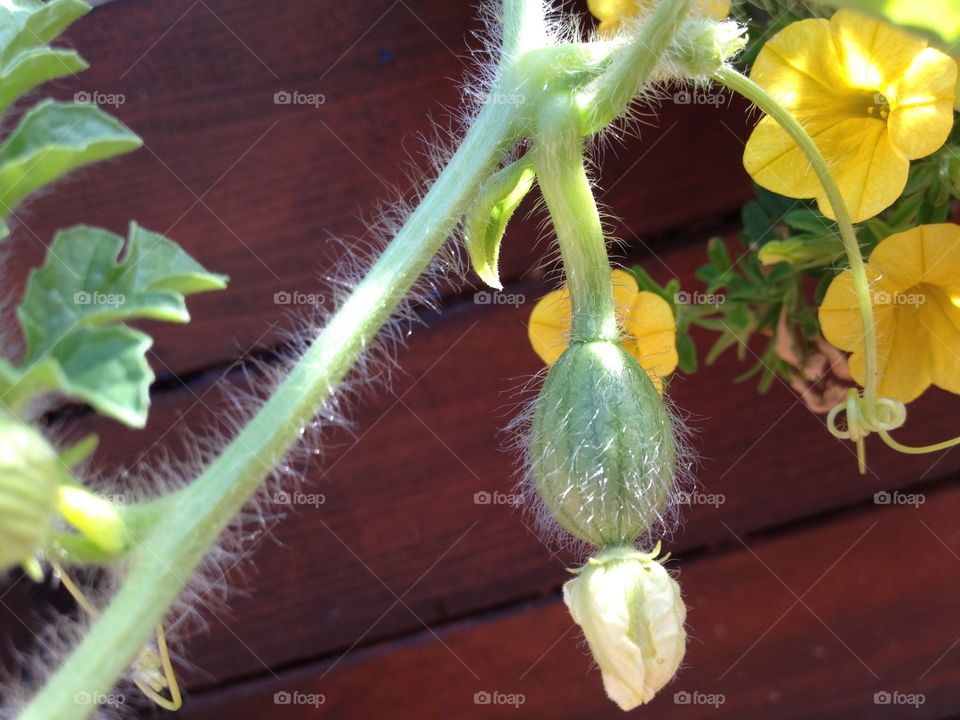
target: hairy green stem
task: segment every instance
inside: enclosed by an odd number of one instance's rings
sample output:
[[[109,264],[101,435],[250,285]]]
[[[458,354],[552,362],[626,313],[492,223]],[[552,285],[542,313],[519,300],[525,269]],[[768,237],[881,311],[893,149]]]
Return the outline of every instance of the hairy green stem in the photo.
[[[128,555],[129,568],[124,583],[79,645],[22,712],[20,720],[83,720],[95,707],[75,703],[76,696],[106,693],[132,662],[223,530],[300,438],[318,408],[326,402],[447,239],[483,182],[519,135],[528,131],[531,107],[522,110],[512,103],[491,103],[480,112],[459,149],[390,245],[316,338],[308,350],[249,423],[190,486],[166,498],[125,512],[125,520],[138,541]],[[599,215],[583,160],[584,136],[620,116],[646,82],[689,10],[693,0],[663,0],[638,38],[609,63],[590,93],[600,109],[597,113],[583,105],[584,93],[570,89],[536,99],[537,135],[533,152],[543,191],[555,223],[577,309],[573,333],[580,339],[614,339],[618,336],[606,250]],[[500,93],[524,92],[522,65],[548,37],[540,0],[503,0],[504,30]],[[552,78],[546,87],[559,90],[572,77],[559,66],[557,85]],[[574,48],[573,58],[591,59]],[[559,58],[570,54],[561,46]]]
[[[587,133],[597,133],[624,113],[646,84],[657,65],[668,50],[683,22],[689,16],[694,4],[693,0],[661,0],[640,31],[632,40],[627,48],[616,54],[610,66],[582,95],[579,100],[584,116],[583,130]]]
[[[514,110],[509,104],[492,104],[481,111],[456,154],[386,250],[313,342],[309,349],[251,421],[210,466],[166,508],[168,515],[145,536],[130,556],[130,569],[121,588],[77,648],[22,713],[21,720],[78,720],[89,715],[95,708],[74,702],[75,695],[106,693],[134,660],[140,648],[160,622],[218,536],[298,440],[303,429],[343,379],[445,242],[482,182],[494,168],[514,138]]]
[[[760,86],[730,66],[725,66],[715,73],[716,79],[755,104],[766,114],[773,118],[795,142],[808,159],[826,194],[835,215],[851,271],[863,327],[864,349],[866,360],[866,374],[864,388],[864,397],[867,410],[871,413],[877,399],[878,367],[877,345],[874,312],[865,265],[845,201],[825,159],[813,140],[796,119]]]
[[[578,113],[568,94],[561,94],[542,108],[533,155],[538,181],[551,216],[562,258],[572,307],[571,343],[601,340],[616,340],[619,334],[614,305],[609,262],[600,216],[584,163],[584,140],[578,126]]]

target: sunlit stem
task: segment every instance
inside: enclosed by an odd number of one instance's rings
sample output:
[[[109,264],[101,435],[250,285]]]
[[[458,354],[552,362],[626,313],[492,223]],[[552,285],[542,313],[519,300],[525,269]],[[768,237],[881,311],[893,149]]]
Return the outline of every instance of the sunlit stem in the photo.
[[[845,201],[824,157],[810,136],[797,120],[760,86],[731,67],[725,66],[715,74],[716,79],[755,104],[765,113],[774,119],[794,141],[809,160],[827,196],[838,225],[851,271],[863,328],[864,350],[866,361],[866,374],[864,386],[865,411],[871,415],[877,400],[878,366],[878,357],[875,322],[869,283],[864,262]]]
[[[689,17],[694,4],[692,0],[661,0],[627,48],[616,54],[611,65],[579,96],[578,101],[583,109],[583,132],[588,133],[597,133],[624,113],[649,81],[650,76],[669,48],[684,20]]]
[[[571,98],[564,92],[542,107],[535,145],[532,152],[538,181],[551,216],[562,258],[572,307],[571,343],[618,339],[619,334],[615,312],[609,261],[599,212],[584,164],[584,140],[578,127],[578,113]]]
[[[77,693],[105,693],[136,659],[140,648],[165,615],[217,538],[295,443],[316,412],[326,402],[448,238],[480,186],[516,138],[516,107],[496,102],[483,108],[455,155],[385,251],[315,339],[301,359],[248,424],[194,482],[167,505],[167,520],[156,523],[140,540],[140,546],[130,553],[130,565],[124,582],[80,644],[21,713],[20,720],[81,720],[96,708],[73,702]]]

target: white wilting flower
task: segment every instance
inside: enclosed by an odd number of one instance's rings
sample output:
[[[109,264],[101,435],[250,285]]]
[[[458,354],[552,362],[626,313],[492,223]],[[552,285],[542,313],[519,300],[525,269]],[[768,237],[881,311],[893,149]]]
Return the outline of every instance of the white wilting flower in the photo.
[[[20,564],[35,581],[42,577],[42,571],[35,555],[43,546],[57,509],[57,493],[61,472],[56,452],[38,432],[23,423],[3,415],[0,418],[0,573]]]
[[[564,600],[573,618],[582,629],[594,658],[601,669],[604,687],[608,695],[622,710],[627,711],[647,702],[673,678],[685,654],[686,634],[684,628],[686,609],[681,597],[679,585],[656,559],[660,544],[650,553],[641,553],[631,546],[606,548],[590,559],[564,587]]]

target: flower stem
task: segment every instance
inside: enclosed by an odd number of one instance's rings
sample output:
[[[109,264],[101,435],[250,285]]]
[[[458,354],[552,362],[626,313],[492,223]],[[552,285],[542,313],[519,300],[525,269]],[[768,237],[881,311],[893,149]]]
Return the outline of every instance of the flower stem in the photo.
[[[569,95],[560,94],[542,108],[535,145],[532,152],[538,181],[549,211],[561,253],[572,306],[571,343],[618,339],[619,333],[615,312],[609,262],[599,212],[584,164],[584,141],[577,124],[578,113]]]
[[[797,120],[760,86],[730,66],[724,66],[714,74],[716,79],[755,104],[765,113],[774,119],[794,141],[809,160],[826,194],[836,218],[852,275],[863,328],[864,348],[866,363],[866,374],[864,386],[865,409],[871,413],[877,399],[878,369],[878,357],[875,321],[869,283],[864,262],[845,201],[825,159],[813,140]]]
[[[177,494],[176,502],[165,506],[166,517],[147,532],[130,556],[130,567],[122,586],[77,648],[24,710],[20,720],[76,720],[88,716],[95,708],[73,702],[77,694],[106,693],[137,656],[140,647],[155,629],[222,531],[299,439],[302,429],[311,422],[318,407],[326,402],[449,236],[482,182],[515,139],[515,111],[510,104],[490,104],[480,112],[459,149],[399,233],[310,346],[308,350],[250,422],[189,487]]]
[[[681,25],[693,9],[693,0],[661,0],[638,33],[624,50],[616,54],[610,66],[582,95],[579,100],[584,118],[583,130],[588,134],[598,132],[623,114],[647,83],[655,68],[669,48]]]

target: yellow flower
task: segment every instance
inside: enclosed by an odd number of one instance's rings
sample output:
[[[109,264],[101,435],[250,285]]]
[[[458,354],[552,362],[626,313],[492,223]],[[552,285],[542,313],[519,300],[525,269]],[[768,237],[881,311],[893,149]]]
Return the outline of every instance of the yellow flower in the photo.
[[[663,380],[676,369],[678,362],[675,340],[676,327],[672,309],[668,302],[652,292],[640,291],[634,278],[624,270],[614,270],[611,274],[617,318],[626,335],[621,341],[622,347],[635,358],[648,374],[659,391],[663,391]],[[534,350],[547,365],[552,365],[567,348],[571,326],[571,305],[568,289],[564,288],[548,294],[537,303],[531,315],[528,331],[531,344]]]
[[[890,236],[877,245],[867,263],[878,338],[879,395],[905,402],[913,400],[932,384],[954,393],[960,393],[960,226],[952,224],[922,226]],[[863,334],[851,273],[847,269],[832,281],[819,311],[821,328],[827,340],[843,350],[851,351],[850,370],[854,379],[862,386],[866,376]]]
[[[600,22],[598,28],[599,34],[607,36],[614,35],[619,31],[622,21],[635,17],[652,9],[655,4],[654,0],[587,0],[590,11]],[[730,13],[730,0],[697,0],[696,11],[705,17],[722,20]]]
[[[952,127],[958,65],[948,55],[928,46],[926,41],[856,12],[841,9],[830,19],[807,19],[791,24],[768,41],[754,63],[750,76],[803,124],[830,165],[855,223],[866,220],[890,206],[904,190],[911,160],[929,155],[943,145]],[[744,153],[744,166],[756,182],[770,190],[794,198],[815,198],[822,214],[835,218],[816,176],[802,152],[772,118],[764,116],[750,137]]]

